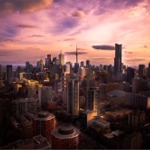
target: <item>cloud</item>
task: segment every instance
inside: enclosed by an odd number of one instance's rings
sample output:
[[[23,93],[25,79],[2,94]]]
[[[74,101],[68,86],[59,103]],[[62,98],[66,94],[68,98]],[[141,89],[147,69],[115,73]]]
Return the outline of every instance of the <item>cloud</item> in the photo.
[[[37,28],[37,26],[33,25],[23,24],[20,24],[16,25],[16,27],[21,28]]]
[[[77,17],[84,17],[85,16],[85,12],[81,10],[79,10],[75,11],[72,15],[72,16]]]
[[[114,50],[116,48],[114,46],[110,45],[94,45],[91,47],[97,50]]]
[[[18,33],[18,32],[15,28],[10,22],[9,24],[7,24],[1,25],[0,32],[0,38],[3,39],[11,39],[17,35]]]
[[[113,58],[108,57],[96,57],[91,59],[92,60],[109,60]]]
[[[77,50],[80,51],[87,51],[87,49],[83,48],[79,48],[78,46]]]
[[[0,3],[0,10],[1,14],[5,14],[13,12],[31,12],[29,13],[34,12],[45,8],[49,8],[52,4],[53,0],[1,0]]]
[[[8,39],[0,37],[0,42],[17,42],[17,40],[11,39],[8,38]]]
[[[146,45],[142,46],[145,48],[148,48],[148,46]]]
[[[41,35],[36,34],[38,35],[35,34],[28,37],[30,37],[30,38],[34,37],[38,37],[41,38],[45,36]]]
[[[70,52],[65,52],[66,55],[76,55],[76,52],[74,51]],[[89,54],[87,52],[78,52],[78,55],[82,55]]]
[[[103,1],[105,0],[100,0],[98,1],[96,0],[95,9],[94,14],[96,15],[100,15],[110,12],[110,13],[117,10],[121,10],[135,7],[139,5],[139,4],[143,2],[143,0],[107,0]]]
[[[128,51],[124,51],[124,53],[129,54],[133,54],[133,52]]]
[[[112,64],[113,63],[113,59],[110,57],[95,57],[91,59],[90,57],[90,61],[95,64],[105,63],[106,64]]]
[[[14,51],[10,50],[0,50],[0,56],[8,56],[6,57],[11,56],[12,56],[12,55],[17,53],[18,52],[20,51],[18,50],[12,50]]]
[[[135,58],[131,59],[124,59],[125,62],[134,62],[132,63],[137,62],[145,62],[143,61],[147,60],[147,58]]]
[[[73,38],[68,38],[64,39],[64,41],[75,41],[77,39]]]
[[[57,24],[56,23],[52,29],[50,29],[51,34],[52,33],[55,34],[60,33],[58,34],[65,33],[66,35],[66,32],[71,30],[78,26],[79,25],[79,21],[75,18],[69,17],[63,17],[65,18],[61,17],[63,18],[58,18],[57,21],[58,21]]]

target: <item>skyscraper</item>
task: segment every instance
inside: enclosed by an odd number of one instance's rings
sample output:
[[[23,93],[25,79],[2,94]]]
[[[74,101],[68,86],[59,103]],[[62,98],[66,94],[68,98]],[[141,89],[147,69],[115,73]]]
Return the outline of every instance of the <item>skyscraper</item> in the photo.
[[[138,72],[138,76],[141,78],[145,77],[143,76],[147,74],[146,73],[145,65],[143,64],[139,64]]]
[[[96,89],[93,87],[92,87],[88,89],[87,94],[87,100],[86,105],[87,109],[93,111],[97,111],[97,106],[96,93]]]
[[[13,72],[12,69],[12,65],[7,65],[7,83],[10,84],[12,83],[12,79],[13,75],[12,76]]]
[[[51,54],[47,54],[47,58],[45,60],[45,66],[46,68],[50,68],[51,60]]]
[[[73,77],[69,80],[67,88],[67,111],[73,115],[78,115],[79,111],[79,82],[77,78]]]
[[[59,63],[60,65],[64,65],[64,54],[63,56],[62,51],[59,55]]]
[[[119,79],[122,71],[121,67],[122,63],[122,45],[120,44],[115,44],[115,52],[114,65],[114,73],[115,77]]]

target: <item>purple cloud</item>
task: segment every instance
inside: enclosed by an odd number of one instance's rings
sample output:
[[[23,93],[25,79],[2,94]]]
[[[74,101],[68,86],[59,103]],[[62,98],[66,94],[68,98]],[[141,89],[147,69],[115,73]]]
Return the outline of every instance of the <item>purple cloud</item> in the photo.
[[[5,14],[13,12],[33,12],[37,11],[41,9],[48,8],[52,5],[52,1],[54,0],[1,0],[0,3],[0,10],[1,14]]]
[[[11,38],[16,36],[18,32],[15,28],[14,26],[13,28],[13,25],[11,23],[7,25],[1,25],[0,34],[0,38],[3,39],[11,39]]]
[[[58,33],[60,34],[65,32],[65,34],[68,30],[69,31],[74,28],[77,27],[79,22],[78,21],[76,18],[69,17],[65,17],[61,19],[60,17],[60,19],[50,31],[51,32],[55,34]]]

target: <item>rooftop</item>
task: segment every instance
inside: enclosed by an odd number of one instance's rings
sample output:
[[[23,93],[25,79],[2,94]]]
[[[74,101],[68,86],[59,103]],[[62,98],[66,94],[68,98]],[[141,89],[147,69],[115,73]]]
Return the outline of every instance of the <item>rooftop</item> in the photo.
[[[38,113],[37,117],[35,117],[35,120],[42,120],[40,121],[45,120],[50,120],[56,117],[54,115],[50,113],[45,111],[42,111]]]
[[[123,135],[123,131],[119,130],[115,130],[117,131],[113,131],[110,133],[104,134],[106,135],[103,135],[109,139],[116,137],[119,137],[122,133]]]
[[[75,137],[77,137],[80,133],[80,131],[76,128],[71,125],[67,124],[65,124],[57,128],[52,131],[52,135],[59,139],[69,139]]]

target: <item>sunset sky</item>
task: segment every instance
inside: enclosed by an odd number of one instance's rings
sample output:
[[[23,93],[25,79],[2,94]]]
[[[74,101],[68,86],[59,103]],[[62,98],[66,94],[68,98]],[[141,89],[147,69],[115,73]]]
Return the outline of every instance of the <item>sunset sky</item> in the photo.
[[[79,54],[79,61],[89,59],[92,64],[113,64],[114,58],[114,47],[115,43],[122,44],[123,46],[123,63],[134,66],[144,62],[147,65],[150,61],[150,0],[0,0],[0,64],[5,65],[5,64],[22,65],[27,61],[35,64],[35,62],[42,58],[44,59],[47,54],[52,54],[52,57],[57,57],[61,50],[65,55],[65,60],[74,63],[75,61],[75,55],[72,53],[75,51],[77,43]],[[95,45],[100,49],[94,49]]]

